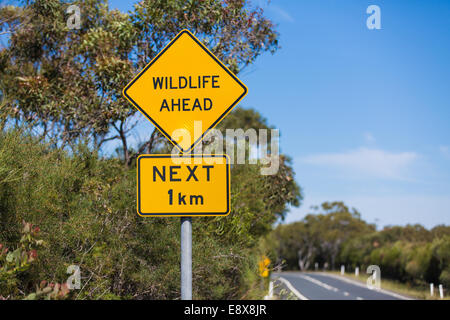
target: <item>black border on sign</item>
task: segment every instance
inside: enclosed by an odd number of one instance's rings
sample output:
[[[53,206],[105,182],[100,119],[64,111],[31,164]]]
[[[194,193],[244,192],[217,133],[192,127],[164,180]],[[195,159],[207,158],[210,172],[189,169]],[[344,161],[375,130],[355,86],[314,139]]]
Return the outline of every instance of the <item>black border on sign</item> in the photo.
[[[150,63],[146,65],[142,71],[123,89],[123,95],[142,113],[149,119],[168,140],[182,152],[186,153],[192,150],[209,132],[212,129],[222,120],[247,93],[248,89],[222,62],[211,53],[207,47],[203,44],[188,30],[184,29],[159,53],[157,55]],[[234,79],[244,90],[244,91],[224,112],[187,150],[180,147],[177,142],[172,139],[170,134],[169,134],[162,129],[157,122],[146,113],[127,93],[127,91],[149,68],[172,46],[181,35],[185,34],[185,33],[191,37],[194,41]]]
[[[155,154],[153,155],[146,154],[140,155],[137,159],[137,212],[139,216],[144,217],[188,217],[197,216],[195,217],[204,216],[227,216],[230,212],[230,164],[229,157],[225,154],[199,155],[191,154],[171,155],[167,155]],[[180,158],[218,158],[223,157],[226,162],[226,180],[227,186],[226,190],[227,196],[227,208],[225,212],[210,212],[188,213],[143,213],[141,209],[141,195],[140,164],[140,160],[144,158],[173,158],[171,157]]]

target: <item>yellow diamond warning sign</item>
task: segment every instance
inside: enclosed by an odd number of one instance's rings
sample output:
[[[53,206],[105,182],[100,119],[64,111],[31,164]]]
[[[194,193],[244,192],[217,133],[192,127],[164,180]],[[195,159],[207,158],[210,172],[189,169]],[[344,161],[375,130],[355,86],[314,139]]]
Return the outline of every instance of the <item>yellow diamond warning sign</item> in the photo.
[[[191,33],[187,30],[183,30],[123,89],[123,95],[140,111],[176,146],[183,152],[189,152],[210,130],[216,126],[247,93],[247,87],[222,63]]]
[[[228,156],[224,155],[142,155],[138,157],[137,164],[137,210],[139,215],[144,216],[210,216],[227,215],[230,210],[230,172]]]

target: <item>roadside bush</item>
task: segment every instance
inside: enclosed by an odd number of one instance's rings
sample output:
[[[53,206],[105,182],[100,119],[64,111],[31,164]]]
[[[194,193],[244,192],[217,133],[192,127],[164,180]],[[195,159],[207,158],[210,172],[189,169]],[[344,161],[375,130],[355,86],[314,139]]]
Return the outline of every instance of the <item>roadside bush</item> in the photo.
[[[443,284],[446,288],[450,287],[450,267],[449,269],[443,270],[439,277],[439,283]]]
[[[15,247],[20,240],[22,220],[29,221],[40,228],[40,236],[45,244],[39,251],[39,257],[28,272],[21,274],[20,279],[12,286],[18,289],[13,292],[0,287],[0,295],[14,299],[25,298],[25,293],[45,289],[40,287],[42,279],[64,284],[69,275],[65,273],[69,265],[79,265],[81,272],[83,289],[72,292],[71,299],[176,299],[180,297],[179,218],[141,218],[136,213],[136,168],[127,169],[117,158],[101,158],[84,146],[80,146],[71,154],[40,142],[36,139],[17,131],[0,132],[0,241],[4,246]],[[257,260],[261,253],[258,248],[259,239],[285,210],[281,202],[286,204],[299,196],[286,190],[286,196],[274,204],[269,201],[271,194],[266,185],[275,181],[288,181],[285,171],[280,170],[280,176],[268,177],[260,175],[258,166],[242,166],[232,167],[232,211],[228,217],[197,218],[193,220],[193,266],[194,298],[218,299],[259,297]]]

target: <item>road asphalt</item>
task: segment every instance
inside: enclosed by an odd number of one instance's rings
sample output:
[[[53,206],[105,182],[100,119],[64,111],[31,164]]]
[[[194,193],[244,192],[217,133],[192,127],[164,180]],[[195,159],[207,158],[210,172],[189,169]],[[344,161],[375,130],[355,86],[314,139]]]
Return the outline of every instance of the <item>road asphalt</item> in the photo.
[[[410,298],[388,291],[384,290],[369,289],[365,284],[339,276],[320,272],[283,272],[272,274],[272,281],[274,281],[275,293],[279,295],[283,299],[318,300],[405,300]]]

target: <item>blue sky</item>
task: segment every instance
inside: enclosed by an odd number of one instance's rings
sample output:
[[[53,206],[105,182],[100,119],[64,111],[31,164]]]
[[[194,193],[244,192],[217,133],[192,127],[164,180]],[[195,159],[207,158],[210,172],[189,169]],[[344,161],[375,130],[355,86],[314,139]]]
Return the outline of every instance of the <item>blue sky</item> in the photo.
[[[364,219],[382,226],[395,224],[420,223],[428,227],[450,222],[450,1],[425,1],[402,0],[392,1],[349,1],[327,0],[301,1],[273,0],[268,2],[255,1],[278,26],[281,48],[274,55],[265,54],[238,76],[249,87],[249,93],[241,105],[255,108],[281,130],[281,150],[293,158],[297,181],[303,188],[305,199],[301,208],[293,208],[287,218],[287,222],[299,220],[310,211],[310,206],[326,201],[340,200],[360,211]],[[366,10],[371,3],[381,8],[381,30],[369,30],[366,25],[367,15]],[[135,1],[111,1],[111,6],[124,10]]]
[[[450,83],[450,1],[272,1],[266,10],[279,24],[282,49],[273,56],[264,56],[258,61],[253,75],[243,79],[251,90],[245,104],[256,107],[281,129],[283,151],[293,156],[298,181],[305,191],[305,202],[302,208],[293,210],[286,221],[300,220],[312,205],[328,200],[342,200],[360,210],[364,219],[382,226],[392,224],[420,223],[428,227],[441,223],[450,224],[450,159],[449,155]],[[366,26],[366,9],[371,3],[381,7],[381,30],[369,30]],[[273,91],[270,95],[260,93]]]
[[[282,131],[282,151],[293,156],[298,181],[305,191],[305,202],[301,209],[293,209],[287,221],[298,220],[308,212],[309,206],[328,200],[342,200],[360,210],[364,219],[382,226],[392,224],[420,223],[428,227],[441,223],[450,224],[450,159],[449,155],[450,83],[450,1],[272,1],[266,10],[279,25],[282,49],[273,56],[264,56],[258,61],[252,74],[243,77],[251,91],[244,104],[255,107],[262,112]],[[381,30],[369,30],[366,26],[366,9],[371,3],[381,7]]]
[[[249,87],[249,92],[242,102],[242,106],[255,108],[280,130],[282,152],[292,157],[296,173],[296,179],[303,189],[305,198],[302,207],[292,209],[286,221],[300,220],[308,212],[311,205],[317,205],[324,201],[338,200],[358,209],[365,220],[381,226],[397,224],[418,223],[429,227],[450,222],[450,1],[431,0],[427,1],[407,0],[386,1],[316,0],[302,1],[290,0],[255,1],[278,26],[281,48],[274,55],[264,54],[251,66],[240,73],[239,78]],[[381,30],[369,30],[366,26],[368,5],[378,5],[381,9]],[[111,0],[110,7],[128,11],[136,1]],[[135,139],[143,140],[153,127],[144,120]]]
[[[258,61],[252,75],[242,77],[251,91],[244,104],[255,107],[262,112],[282,131],[282,150],[293,157],[298,181],[305,191],[305,203],[300,209],[293,209],[287,221],[298,220],[308,212],[309,206],[328,200],[342,200],[361,211],[363,218],[378,225],[420,223],[428,227],[441,223],[450,224],[450,159],[449,155],[450,83],[450,1],[272,1],[266,10],[279,25],[282,49],[273,56],[264,56]],[[381,30],[369,30],[366,26],[366,9],[371,3],[381,7]]]

